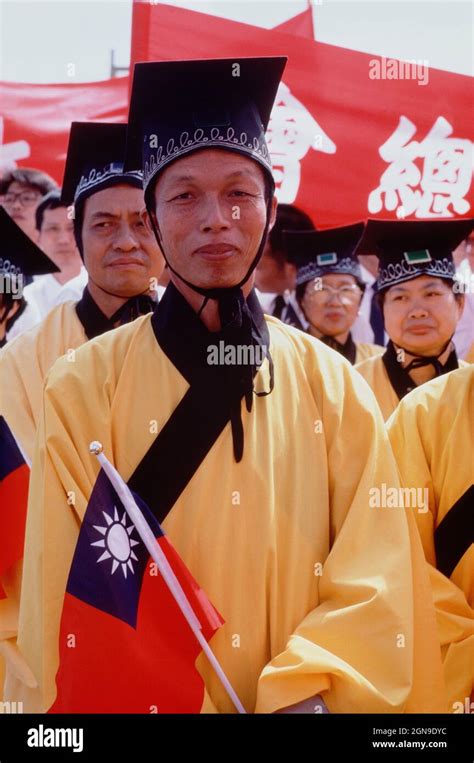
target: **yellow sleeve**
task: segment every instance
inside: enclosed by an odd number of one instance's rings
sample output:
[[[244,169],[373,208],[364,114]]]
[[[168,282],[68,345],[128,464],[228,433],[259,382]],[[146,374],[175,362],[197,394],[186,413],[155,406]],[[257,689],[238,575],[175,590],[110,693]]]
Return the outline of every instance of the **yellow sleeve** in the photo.
[[[413,518],[404,508],[369,508],[370,489],[399,485],[397,470],[380,413],[368,385],[346,362],[337,367],[333,364],[309,369],[317,404],[322,411],[323,427],[327,443],[332,544],[319,581],[320,602],[295,629],[284,650],[263,669],[258,685],[257,712],[272,712],[320,693],[331,712],[387,713],[414,712],[445,712],[444,691],[434,612],[431,601],[427,571]],[[318,496],[314,496],[314,510],[318,512]],[[325,464],[316,464],[314,468],[325,468]]]
[[[426,438],[440,436],[440,432],[427,433],[417,417],[416,408],[410,407],[402,402],[387,424],[390,439],[400,472],[402,484],[406,487],[427,488],[429,497],[429,511],[424,513],[415,512],[416,522],[428,565],[435,608],[447,690],[448,708],[450,712],[456,710],[455,702],[464,703],[465,699],[471,696],[474,685],[474,612],[468,601],[464,592],[450,579],[436,569],[436,559],[434,543],[434,531],[437,525],[438,501],[434,488]],[[429,425],[436,412],[432,412],[426,416]]]

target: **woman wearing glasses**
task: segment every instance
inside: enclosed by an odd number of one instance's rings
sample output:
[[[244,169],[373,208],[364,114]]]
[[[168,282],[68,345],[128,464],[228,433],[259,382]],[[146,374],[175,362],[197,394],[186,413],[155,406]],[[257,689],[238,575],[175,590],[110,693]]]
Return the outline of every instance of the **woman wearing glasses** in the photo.
[[[383,346],[353,341],[351,329],[358,315],[365,287],[362,278],[361,269],[354,251],[361,237],[364,227],[362,223],[319,231],[285,232],[285,240],[292,260],[297,266],[296,287],[296,298],[308,324],[308,332],[342,354],[352,365],[370,357],[384,353]]]

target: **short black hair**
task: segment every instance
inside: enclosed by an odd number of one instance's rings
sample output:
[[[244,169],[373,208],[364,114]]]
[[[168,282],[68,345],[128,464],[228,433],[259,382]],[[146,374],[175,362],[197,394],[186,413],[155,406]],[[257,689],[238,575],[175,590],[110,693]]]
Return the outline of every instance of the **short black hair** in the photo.
[[[61,201],[61,194],[60,190],[52,190],[42,199],[35,212],[36,227],[38,231],[41,231],[45,211],[49,209],[54,209],[63,207],[67,208],[68,205]]]
[[[17,182],[35,189],[43,196],[53,190],[56,190],[58,187],[57,183],[46,173],[38,169],[25,167],[19,167],[4,173],[0,181],[0,195],[5,194],[12,183]]]
[[[283,230],[302,231],[315,230],[315,226],[309,216],[301,210],[295,206],[290,204],[278,204],[275,223],[267,238],[270,245],[268,254],[274,258],[282,267],[287,260],[287,254],[285,245],[283,239]]]

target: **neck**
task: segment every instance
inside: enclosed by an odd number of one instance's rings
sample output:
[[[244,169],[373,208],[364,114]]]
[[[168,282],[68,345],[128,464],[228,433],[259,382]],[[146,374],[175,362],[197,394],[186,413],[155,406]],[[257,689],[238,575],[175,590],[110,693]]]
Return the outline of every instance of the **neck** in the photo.
[[[338,342],[343,345],[345,344],[349,336],[349,330],[332,336],[333,340],[334,339]],[[309,333],[313,336],[319,339],[324,336],[328,336],[325,334],[311,324],[310,323]]]
[[[107,293],[97,285],[89,278],[87,285],[90,294],[96,304],[103,314],[109,319],[120,307],[127,302],[130,297],[121,297]]]
[[[215,332],[221,330],[221,323],[218,308],[218,301],[214,299],[209,299],[205,307],[200,314],[200,318],[202,322],[210,332]],[[196,292],[190,287],[185,284],[179,277],[172,273],[171,280],[176,288],[182,295],[190,305],[197,314],[206,298],[204,296]],[[254,278],[252,276],[242,287],[242,292],[246,300],[253,287]]]
[[[436,374],[434,366],[431,364],[410,370],[409,374],[417,386],[435,378]],[[438,359],[443,366],[446,363],[453,349],[452,341],[450,342],[447,348]],[[415,356],[414,356],[405,351],[405,357],[402,365],[404,368],[412,361]]]
[[[81,260],[77,261],[76,258],[68,256],[63,263],[60,258],[55,258],[55,264],[60,268],[60,272],[53,274],[54,278],[62,285],[64,284],[79,274],[81,269]]]

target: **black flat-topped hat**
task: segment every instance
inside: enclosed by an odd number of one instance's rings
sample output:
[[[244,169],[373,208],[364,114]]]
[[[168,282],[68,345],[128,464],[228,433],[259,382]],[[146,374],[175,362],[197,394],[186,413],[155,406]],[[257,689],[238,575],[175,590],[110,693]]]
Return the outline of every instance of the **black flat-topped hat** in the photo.
[[[452,253],[463,240],[467,237],[474,227],[474,218],[451,220],[404,221],[369,219],[363,236],[356,250],[357,255],[376,254],[379,258],[379,270],[376,284],[377,292],[424,275],[454,281],[456,273]]]
[[[42,275],[57,272],[61,271],[50,258],[29,238],[7,213],[4,208],[0,206],[0,275],[13,277]]]
[[[127,173],[123,173],[123,165],[127,126],[123,124],[82,122],[73,122],[71,126],[62,189],[62,201],[67,205],[83,201],[92,194],[121,183],[125,183],[142,188],[142,172],[135,170]]]
[[[257,58],[243,58],[141,63],[135,64],[129,114],[125,170],[143,169],[145,192],[160,172],[172,162],[197,150],[207,148],[223,148],[252,158],[264,168],[272,182],[271,162],[265,138],[265,133],[279,84],[287,59],[283,57],[261,57]]]
[[[289,260],[295,264],[297,269],[296,284],[299,285],[327,274],[348,274],[354,276],[358,282],[363,283],[361,268],[357,258],[354,252],[361,238],[364,228],[364,222],[318,231],[283,231],[283,239],[287,249]]]

